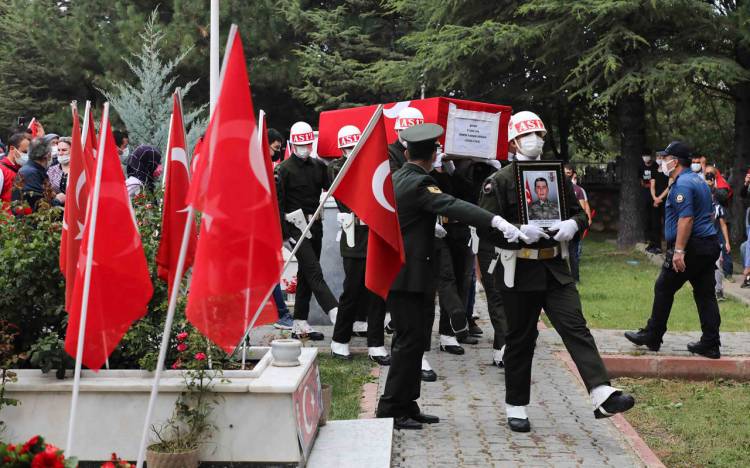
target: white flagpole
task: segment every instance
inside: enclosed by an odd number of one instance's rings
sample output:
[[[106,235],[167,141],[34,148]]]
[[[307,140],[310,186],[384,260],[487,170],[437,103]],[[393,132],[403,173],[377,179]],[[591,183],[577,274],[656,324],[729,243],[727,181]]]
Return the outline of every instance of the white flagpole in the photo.
[[[88,120],[90,113],[91,103],[88,99],[86,102],[84,115],[83,119],[82,132],[81,136],[82,138],[82,147],[85,146],[86,141],[88,132]]]
[[[93,262],[95,234],[101,187],[101,180],[104,155],[104,147],[106,139],[102,138],[99,147],[94,185],[93,198],[91,205],[91,212],[88,242],[88,250],[86,259],[84,280],[82,302],[79,321],[73,391],[72,396],[66,448],[66,453],[73,454],[74,435],[80,386],[80,381],[84,344],[86,324],[90,294],[91,273]],[[109,103],[105,102],[102,118],[102,126],[108,125]]]
[[[362,147],[369,137],[375,125],[381,117],[383,109],[382,103],[377,108],[350,155],[338,174],[327,191],[311,219],[301,234],[296,244],[289,257],[282,268],[281,277],[287,269],[298,250],[306,235],[311,229],[313,223],[319,216],[326,202],[330,196],[338,186]],[[243,336],[242,341],[238,346],[247,339],[260,313],[272,294],[275,285],[270,288],[257,310]]]
[[[168,154],[169,152],[171,141],[171,130],[174,117],[173,112],[170,116],[169,124],[168,128],[167,143],[165,154],[166,154],[165,161],[168,163],[163,165],[163,170],[161,182],[163,187],[165,186],[167,179],[167,175],[169,168],[169,162],[171,158],[171,154]]]
[[[210,9],[210,115],[212,115],[218,99],[219,87],[219,28],[219,19],[220,13],[219,4],[219,0],[211,0]]]

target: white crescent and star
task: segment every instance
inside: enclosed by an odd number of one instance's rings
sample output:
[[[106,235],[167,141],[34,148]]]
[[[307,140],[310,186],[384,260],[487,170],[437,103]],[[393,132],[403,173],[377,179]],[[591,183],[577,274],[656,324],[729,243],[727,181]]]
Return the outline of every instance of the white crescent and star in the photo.
[[[306,399],[309,392],[310,397],[311,409],[315,410],[315,404],[314,395],[310,391],[310,386],[306,385],[303,392],[302,402],[303,418],[304,427],[307,435],[315,429],[314,420],[311,424],[308,420],[307,408]]]
[[[390,173],[389,161],[385,160],[377,167],[373,175],[372,182],[372,191],[376,200],[382,207],[391,212],[395,212],[395,208],[391,205],[385,196],[384,191],[384,187],[387,177]]]
[[[392,119],[396,119],[402,110],[409,107],[411,101],[403,101],[395,103],[393,107],[383,109],[383,113],[386,118]]]
[[[265,164],[264,156],[258,136],[257,127],[256,128],[251,136],[248,154],[250,167],[256,178],[267,193],[271,193],[270,183]]]

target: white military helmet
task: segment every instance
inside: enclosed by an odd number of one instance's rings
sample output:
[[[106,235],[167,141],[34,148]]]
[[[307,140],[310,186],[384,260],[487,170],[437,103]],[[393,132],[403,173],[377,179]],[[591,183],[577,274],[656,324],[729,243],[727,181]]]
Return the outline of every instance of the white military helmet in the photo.
[[[345,148],[349,148],[354,147],[359,140],[361,136],[361,132],[356,126],[352,125],[344,125],[338,132],[337,140],[339,149]]]
[[[290,131],[290,141],[292,145],[299,146],[307,145],[313,143],[315,139],[315,135],[313,129],[308,123],[300,121],[293,124]]]
[[[415,125],[423,124],[425,121],[423,114],[420,110],[412,107],[407,107],[400,111],[396,119],[394,126],[394,130],[399,131],[411,127]]]
[[[546,136],[546,130],[543,122],[537,114],[529,111],[521,111],[511,116],[508,129],[508,140],[509,142],[519,136],[529,133],[540,131]]]

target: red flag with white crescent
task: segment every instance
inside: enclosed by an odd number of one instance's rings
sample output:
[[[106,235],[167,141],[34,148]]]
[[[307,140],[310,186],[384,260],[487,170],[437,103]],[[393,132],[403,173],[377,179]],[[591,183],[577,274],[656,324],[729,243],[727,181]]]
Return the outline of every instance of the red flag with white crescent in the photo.
[[[530,205],[532,202],[532,195],[528,180],[526,180],[525,183],[525,194],[527,205]]]
[[[386,134],[382,116],[378,116],[378,120],[371,132],[364,142],[360,141],[361,148],[333,193],[334,197],[351,209],[354,213],[368,225],[369,229],[365,279],[366,287],[385,299],[392,284],[405,262],[403,242],[397,213],[392,180],[388,158]]]
[[[161,237],[156,259],[158,277],[167,282],[170,295],[175,279],[175,274],[184,231],[188,216],[186,198],[190,182],[190,172],[188,160],[183,115],[180,98],[177,91],[173,95],[173,107],[171,123],[169,134],[169,145],[167,149],[166,174],[164,185],[164,194],[162,210]],[[184,265],[184,272],[192,265],[194,256],[197,237],[197,231],[194,224],[190,229],[187,252]]]

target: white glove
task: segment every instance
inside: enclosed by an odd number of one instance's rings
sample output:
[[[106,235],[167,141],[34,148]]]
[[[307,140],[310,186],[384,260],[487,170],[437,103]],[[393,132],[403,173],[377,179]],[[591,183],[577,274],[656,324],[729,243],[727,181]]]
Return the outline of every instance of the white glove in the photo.
[[[527,243],[530,243],[529,239],[523,232],[513,225],[501,217],[496,215],[492,219],[492,227],[502,232],[505,238],[509,242],[516,242],[520,239]]]
[[[497,170],[498,170],[501,168],[501,164],[499,160],[493,159],[491,160],[484,160],[484,162]]]
[[[538,242],[541,238],[549,239],[549,235],[545,233],[543,229],[536,225],[522,225],[520,228],[521,232],[527,236],[529,240],[529,243],[533,243]]]
[[[447,234],[447,232],[444,227],[440,224],[436,222],[435,227],[434,234],[436,238],[440,239],[444,238]]]
[[[290,252],[292,252],[296,243],[296,241],[294,238],[290,237],[283,242],[283,247],[287,248]]]
[[[444,171],[451,175],[455,172],[455,165],[453,161],[451,160],[444,160],[443,163],[443,167]]]
[[[433,163],[433,167],[436,168],[442,168],[443,166],[443,159],[445,155],[446,154],[441,152],[437,154],[435,162]]]
[[[548,229],[552,231],[557,230],[557,234],[554,236],[554,240],[559,242],[563,242],[571,240],[575,235],[578,231],[578,225],[574,220],[568,219],[568,220],[557,222]]]

